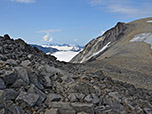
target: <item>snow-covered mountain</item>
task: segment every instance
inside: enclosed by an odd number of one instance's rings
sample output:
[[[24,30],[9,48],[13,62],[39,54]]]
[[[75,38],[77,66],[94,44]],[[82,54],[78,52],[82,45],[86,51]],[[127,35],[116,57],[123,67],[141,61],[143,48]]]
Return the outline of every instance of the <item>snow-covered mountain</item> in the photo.
[[[75,44],[51,44],[35,45],[31,44],[32,47],[36,47],[40,50],[48,54],[50,54],[56,57],[57,59],[58,60],[68,62],[76,55],[81,51],[83,47]]]
[[[81,50],[83,47],[79,45],[73,44],[45,44],[40,46],[45,47],[49,47],[54,48],[60,51],[73,51],[77,52]]]

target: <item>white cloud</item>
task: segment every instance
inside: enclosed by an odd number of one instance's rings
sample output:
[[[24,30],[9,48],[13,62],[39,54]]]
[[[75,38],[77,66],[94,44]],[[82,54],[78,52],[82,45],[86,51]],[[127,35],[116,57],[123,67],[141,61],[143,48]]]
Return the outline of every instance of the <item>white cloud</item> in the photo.
[[[43,36],[43,40],[42,41],[48,42],[52,42],[53,40],[53,36],[52,38],[51,33],[59,32],[63,30],[60,29],[49,29],[51,30],[46,30],[38,31],[38,33],[43,33],[47,34]]]
[[[114,13],[121,14],[125,16],[126,17],[139,17],[137,18],[142,17],[148,16],[147,17],[152,15],[151,9],[152,3],[152,1],[147,0],[141,1],[143,2],[139,1],[140,2],[129,0],[90,0],[90,4],[91,6],[95,6],[99,8],[104,8],[101,10],[105,9],[109,12]]]
[[[27,3],[36,2],[36,0],[12,0],[10,1],[22,3]]]
[[[53,37],[50,37],[49,42],[52,42],[53,41]]]
[[[79,40],[78,39],[74,39],[75,42]]]
[[[50,34],[51,33],[46,33],[45,37],[44,35],[43,37],[43,41],[48,41]]]
[[[44,30],[38,32],[40,33],[53,33],[63,31],[60,29],[51,29],[49,30]]]

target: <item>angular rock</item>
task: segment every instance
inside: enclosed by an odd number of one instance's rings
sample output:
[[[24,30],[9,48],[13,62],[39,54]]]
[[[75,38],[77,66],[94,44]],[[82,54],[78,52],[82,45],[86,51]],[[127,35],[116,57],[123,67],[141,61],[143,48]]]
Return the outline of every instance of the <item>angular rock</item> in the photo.
[[[51,108],[53,109],[46,109],[45,113],[43,114],[59,114],[59,110],[57,109]]]
[[[29,58],[27,59],[32,59],[33,57],[32,53],[31,55],[30,53],[27,57]]]
[[[93,99],[91,95],[87,95],[84,100],[88,102],[89,103],[91,103]]]
[[[21,79],[17,79],[19,80],[16,80],[12,86],[12,87],[17,88],[19,88],[23,86],[27,85],[26,82],[25,82]]]
[[[90,92],[94,92],[95,91],[93,87],[90,85],[84,82],[76,82],[76,83],[69,85],[70,91],[72,93],[76,93],[89,94]]]
[[[5,89],[6,87],[5,83],[0,77],[0,89]]]
[[[136,111],[138,114],[143,114],[144,113],[142,109],[139,107],[138,108],[137,106]]]
[[[12,66],[16,66],[17,64],[17,62],[16,61],[12,59],[9,59],[4,63]]]
[[[59,111],[60,113],[61,114],[76,114],[76,111],[74,110],[63,110],[65,109]]]
[[[101,101],[100,100],[96,94],[92,94],[92,98],[93,98],[92,102],[93,104],[97,104]]]
[[[40,82],[38,79],[38,76],[36,74],[28,72],[30,73],[27,74],[31,75],[29,77],[31,83],[35,85],[35,86],[41,90],[45,89],[44,88],[44,87]]]
[[[8,58],[4,55],[0,54],[0,60],[6,61],[7,59]],[[0,50],[3,51],[3,49]]]
[[[47,102],[53,102],[60,101],[62,98],[62,96],[52,93],[51,93],[47,95]]]
[[[0,112],[0,114],[6,114],[6,113],[5,109],[1,109]]]
[[[2,90],[0,90],[0,102],[1,104],[4,100],[4,91]]]
[[[68,75],[64,75],[61,77],[62,81],[66,82],[71,80],[71,79]]]
[[[71,103],[71,105],[74,109],[76,112],[80,112],[83,111],[90,114],[94,114],[94,105],[93,104],[89,104],[75,103]]]
[[[49,105],[50,108],[55,108],[59,109],[59,114],[76,114],[76,112],[73,108],[72,106],[71,108],[71,104],[68,102],[50,102]]]
[[[25,82],[28,84],[30,83],[28,75],[27,70],[22,67],[15,67],[15,68],[17,72],[18,78],[20,78]]]
[[[121,102],[121,97],[118,92],[110,92],[109,95],[111,97],[120,102]]]
[[[59,72],[59,70],[57,68],[49,66],[50,65],[45,65],[44,67],[45,71],[51,74],[52,75]]]
[[[88,113],[87,113],[83,111],[84,112],[79,112],[76,114],[90,114]]]
[[[34,84],[31,84],[31,86],[28,90],[29,93],[34,93],[39,95],[39,98],[37,102],[36,101],[36,105],[40,106],[46,98],[46,95],[40,90],[36,87],[35,86]]]
[[[143,109],[146,114],[152,114],[152,109],[148,108],[145,108]]]
[[[52,87],[52,83],[49,76],[44,76],[45,82],[42,84],[46,87]]]
[[[5,34],[4,37],[5,40],[10,40],[10,36],[7,34]]]
[[[0,70],[0,75],[1,75],[5,73],[4,70]]]
[[[77,98],[79,102],[83,102],[84,100],[85,95],[81,93],[75,93],[76,97]]]
[[[32,93],[22,92],[17,96],[16,101],[19,102],[24,102],[28,104],[28,106],[30,106],[31,107],[35,105],[39,98],[39,95]]]
[[[76,94],[72,93],[68,96],[68,99],[72,102],[76,102],[78,100]]]
[[[87,95],[84,100],[88,102],[88,103],[92,103],[95,104],[99,103],[100,99],[96,96],[98,95],[92,94],[88,95]]]
[[[98,114],[103,113],[104,110],[106,110],[106,106],[102,105],[101,106],[97,106],[95,109],[95,113]]]
[[[8,71],[4,74],[3,79],[5,83],[7,87],[7,85],[11,85],[17,80],[17,76],[15,72],[13,71]]]
[[[13,114],[24,114],[24,112],[20,107],[13,104],[13,105],[9,107],[9,111]]]
[[[135,109],[132,105],[130,101],[128,100],[130,99],[124,99],[122,102],[125,107],[130,111],[134,111]]]
[[[15,90],[11,89],[5,89],[4,92],[4,97],[5,95],[4,99],[7,101],[8,100],[15,100],[18,94]]]
[[[31,63],[31,61],[29,60],[24,60],[26,61],[22,61],[21,64],[23,67],[26,67],[30,65]]]

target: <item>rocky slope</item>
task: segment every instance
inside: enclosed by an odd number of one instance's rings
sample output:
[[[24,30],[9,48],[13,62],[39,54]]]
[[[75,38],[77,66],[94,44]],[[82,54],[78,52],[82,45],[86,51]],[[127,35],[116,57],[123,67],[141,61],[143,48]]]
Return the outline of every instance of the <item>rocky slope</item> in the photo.
[[[101,70],[96,70],[96,68],[91,68],[86,66],[82,64],[73,64],[60,62],[56,61],[56,58],[52,56],[46,54],[36,48],[33,48],[20,39],[16,40],[10,39],[9,35],[4,35],[4,37],[0,37],[0,114],[152,114],[152,91],[143,89],[137,89],[132,85],[125,83],[113,80],[109,77],[105,76]]]
[[[124,23],[119,23],[121,22],[117,23],[117,25],[113,28],[104,33],[104,35],[92,40],[93,41],[91,41],[84,47],[83,51],[82,51],[71,60],[72,63],[84,63],[94,58],[95,58],[103,53],[106,49],[106,47],[103,51],[102,48],[106,46],[107,48],[111,47],[107,45],[112,45],[116,42],[122,38],[125,33],[126,28],[127,30],[127,25]],[[99,51],[102,50],[101,52]]]
[[[104,35],[97,38],[88,43],[85,47],[83,51],[76,56],[70,61],[73,63],[86,63],[86,66],[95,67],[99,70],[103,70],[104,74],[109,76],[116,80],[121,80],[119,81],[127,82],[141,88],[152,89],[152,51],[151,47],[152,43],[152,21],[151,23],[152,18],[144,18],[146,19],[142,19],[127,23],[119,23],[113,28],[105,33]]]

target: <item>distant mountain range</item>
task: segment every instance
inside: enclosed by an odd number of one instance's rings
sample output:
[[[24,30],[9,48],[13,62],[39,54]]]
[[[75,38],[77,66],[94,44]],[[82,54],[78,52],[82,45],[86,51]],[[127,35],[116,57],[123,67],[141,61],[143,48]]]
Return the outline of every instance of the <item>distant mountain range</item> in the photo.
[[[53,53],[60,51],[71,51],[78,52],[84,47],[79,45],[73,44],[45,44],[41,45],[35,44],[29,44],[33,47],[36,47],[40,50],[46,53],[52,54]]]
[[[33,44],[29,44],[33,47],[36,47],[40,50],[46,53],[46,54],[50,54],[56,57],[58,60],[68,62],[76,55],[81,51],[83,47],[75,44],[47,44],[41,45]]]

